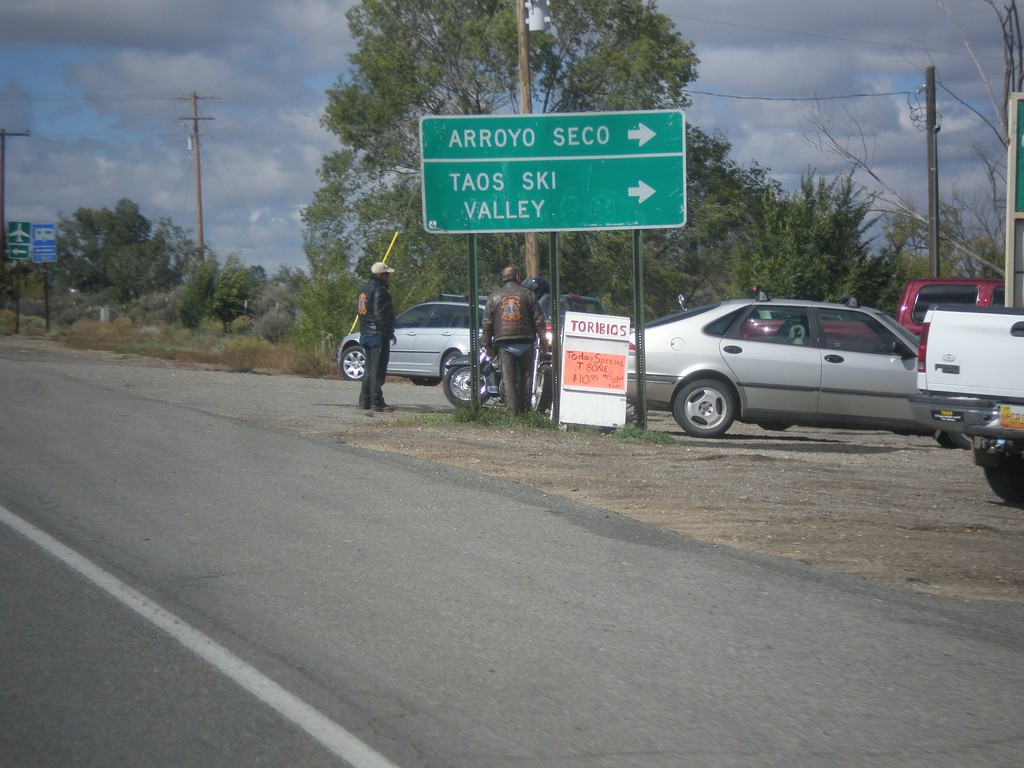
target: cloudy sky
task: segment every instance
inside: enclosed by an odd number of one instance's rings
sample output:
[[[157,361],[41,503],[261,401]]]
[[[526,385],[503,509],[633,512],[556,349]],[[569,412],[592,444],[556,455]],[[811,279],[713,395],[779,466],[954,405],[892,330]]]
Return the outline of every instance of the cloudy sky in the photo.
[[[304,267],[300,212],[311,201],[322,156],[336,148],[336,138],[319,128],[327,88],[346,71],[353,46],[344,14],[351,0],[5,0],[0,5],[0,129],[32,135],[6,139],[6,219],[48,223],[79,208],[112,208],[122,197],[135,201],[149,220],[166,217],[194,232],[196,227],[195,167],[189,144],[192,92],[198,95],[205,242],[222,258],[233,252],[272,273],[281,265]],[[971,152],[976,141],[992,145],[995,116],[975,63],[999,87],[1002,65],[998,20],[987,0],[863,0],[856,3],[823,3],[818,0],[717,0],[713,3],[661,0],[657,6],[694,45],[701,61],[687,121],[728,135],[736,162],[766,166],[790,190],[808,167],[832,172],[835,158],[814,147],[815,113],[830,121],[839,136],[852,124],[866,133],[865,151],[889,183],[927,208],[926,136],[923,131],[925,70],[934,65],[939,83],[939,174],[943,196],[982,185],[985,175]],[[970,42],[973,60],[961,38],[962,32]]]

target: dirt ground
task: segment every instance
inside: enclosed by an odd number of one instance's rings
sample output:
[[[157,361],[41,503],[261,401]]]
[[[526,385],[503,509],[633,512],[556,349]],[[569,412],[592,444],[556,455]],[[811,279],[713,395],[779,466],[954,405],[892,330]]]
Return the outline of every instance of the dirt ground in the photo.
[[[395,451],[529,484],[548,493],[593,505],[687,536],[745,550],[796,559],[819,567],[930,593],[954,597],[1024,601],[1024,509],[1004,504],[992,493],[967,451],[940,448],[931,438],[899,436],[888,433],[799,429],[771,433],[754,426],[735,425],[723,439],[703,440],[686,437],[667,413],[650,413],[648,427],[670,433],[678,442],[664,445],[599,434],[594,431],[501,430],[466,424],[435,426],[402,417],[400,413],[346,428],[337,439],[384,451]]]
[[[674,437],[670,445],[611,436],[592,429],[503,429],[463,423],[427,423],[422,415],[451,412],[440,391],[397,381],[388,384],[388,397],[399,410],[366,418],[356,409],[356,383],[288,378],[257,406],[243,406],[245,396],[279,377],[225,375],[233,384],[203,407],[228,415],[372,449],[406,454],[528,484],[547,493],[601,508],[694,538],[744,550],[795,559],[818,567],[934,594],[964,598],[1024,601],[1024,508],[1003,503],[991,491],[967,451],[941,448],[931,437],[908,437],[888,433],[803,429],[771,432],[738,423],[722,439],[704,440],[686,437],[667,413],[649,412],[648,427]],[[53,352],[57,343],[2,338],[0,346]],[[302,404],[283,404],[297,392],[296,382],[307,382],[310,392]],[[73,352],[63,347],[63,354],[97,356],[124,364],[126,356],[94,352]],[[150,359],[142,365],[170,368],[174,364]],[[269,412],[265,401],[282,403],[280,412]]]

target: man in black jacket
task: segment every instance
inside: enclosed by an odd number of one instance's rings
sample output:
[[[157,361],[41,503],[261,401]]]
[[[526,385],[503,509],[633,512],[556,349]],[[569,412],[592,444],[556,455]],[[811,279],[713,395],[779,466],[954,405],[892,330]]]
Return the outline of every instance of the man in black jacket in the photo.
[[[390,353],[390,346],[396,342],[395,329],[395,314],[388,286],[394,269],[381,262],[375,262],[371,268],[371,279],[361,288],[357,298],[357,311],[359,319],[360,343],[366,354],[366,364],[360,392],[359,406],[362,410],[393,411],[393,407],[385,402],[382,390],[386,375]]]
[[[482,329],[482,341],[489,356],[500,355],[503,389],[508,412],[513,417],[530,408],[530,399],[532,388],[532,356],[535,343],[540,344],[542,352],[546,347],[545,320],[534,292],[521,286],[519,270],[509,265],[501,272],[502,287],[491,295],[483,312]]]

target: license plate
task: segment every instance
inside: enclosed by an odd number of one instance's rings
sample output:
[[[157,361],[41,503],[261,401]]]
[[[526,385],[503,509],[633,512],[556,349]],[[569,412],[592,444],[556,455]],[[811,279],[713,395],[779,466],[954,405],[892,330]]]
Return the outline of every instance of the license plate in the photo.
[[[1011,429],[1017,429],[1024,430],[1024,405],[999,405],[999,421],[1000,427]]]

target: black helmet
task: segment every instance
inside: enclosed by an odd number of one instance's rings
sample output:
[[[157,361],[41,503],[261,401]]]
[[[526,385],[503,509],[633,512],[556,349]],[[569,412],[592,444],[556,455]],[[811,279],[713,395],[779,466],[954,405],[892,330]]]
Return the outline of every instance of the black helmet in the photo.
[[[550,293],[550,285],[548,280],[539,276],[532,276],[523,281],[522,286],[534,292],[539,297]]]

